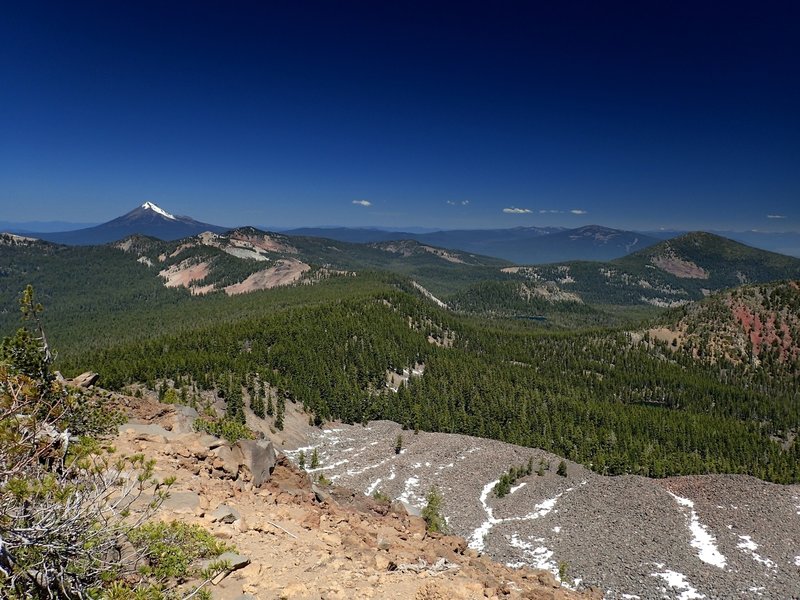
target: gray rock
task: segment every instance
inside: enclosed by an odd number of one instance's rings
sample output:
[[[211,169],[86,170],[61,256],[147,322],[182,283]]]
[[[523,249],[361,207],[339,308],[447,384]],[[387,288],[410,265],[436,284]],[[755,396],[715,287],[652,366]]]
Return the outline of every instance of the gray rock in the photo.
[[[409,514],[406,503],[396,500],[391,503],[390,512],[403,516],[408,516]]]
[[[166,443],[166,441],[175,439],[176,434],[167,430],[163,426],[152,424],[146,424],[129,422],[119,426],[120,433],[136,434],[136,439],[146,441],[150,441],[158,443]]]
[[[409,503],[402,501],[398,501],[404,508],[407,514],[411,516],[417,516],[417,517],[421,516],[421,509]]]
[[[331,503],[332,497],[328,491],[316,484],[312,484],[311,487],[317,501],[321,503],[324,502]]]
[[[176,514],[194,514],[200,506],[200,499],[199,495],[193,492],[185,491],[187,492],[171,492],[162,505],[163,510]]]
[[[238,461],[240,466],[244,468],[249,474],[250,480],[255,488],[259,488],[264,482],[269,481],[276,462],[276,454],[272,443],[268,441],[240,440],[233,446],[233,452],[234,456]]]
[[[218,507],[211,515],[212,522],[219,522],[228,524],[232,524],[235,520],[241,519],[241,514],[235,509],[229,506],[223,504]]]
[[[250,564],[250,560],[248,557],[231,552],[226,552],[219,556],[217,560],[226,561],[230,564],[230,569],[219,574],[212,579],[212,584],[217,585],[224,579],[232,572],[242,568]]]
[[[229,562],[231,571],[240,569],[250,564],[251,560],[247,557],[230,551],[226,552],[219,556],[217,560]]]
[[[238,474],[241,461],[241,456],[236,453],[229,445],[221,445],[213,450],[211,454],[217,458],[214,464],[215,468],[221,469],[223,471],[232,478],[235,478]]]
[[[72,379],[69,383],[76,387],[87,388],[95,384],[99,378],[99,374],[91,371],[87,371],[76,377]]]

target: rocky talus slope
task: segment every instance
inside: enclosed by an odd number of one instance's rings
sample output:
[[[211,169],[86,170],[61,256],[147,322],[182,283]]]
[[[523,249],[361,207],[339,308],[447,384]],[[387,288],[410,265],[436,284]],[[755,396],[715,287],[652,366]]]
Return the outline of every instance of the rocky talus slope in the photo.
[[[600,596],[563,589],[548,570],[509,568],[468,547],[464,538],[427,533],[423,519],[408,514],[399,503],[379,502],[343,487],[314,485],[311,478],[265,442],[232,447],[215,437],[192,432],[193,411],[140,399],[116,397],[131,415],[130,421],[121,427],[115,445],[121,454],[142,453],[156,460],[156,475],[160,478],[176,476],[169,499],[161,506],[156,518],[198,523],[236,547],[238,568],[211,586],[214,597],[222,600],[251,598],[266,599],[464,599],[501,598],[563,599]]]
[[[566,477],[556,473],[560,458],[542,451],[469,436],[402,431],[397,424],[383,421],[361,426],[339,425],[308,429],[308,441],[286,449],[288,455],[296,460],[302,448],[307,456],[316,447],[321,464],[310,472],[371,496],[376,491],[406,503],[413,512],[423,506],[425,493],[435,484],[444,497],[444,511],[452,532],[467,539],[470,547],[506,564],[546,569],[564,576],[564,585],[578,589],[599,588],[606,598],[800,598],[800,486],[778,486],[745,476],[708,475],[657,480],[634,476],[604,477],[568,461]],[[491,490],[508,467],[526,464],[531,457],[535,472],[517,480],[506,497],[498,498]],[[395,454],[396,435],[402,434],[402,452]],[[549,467],[538,475],[540,461]]]

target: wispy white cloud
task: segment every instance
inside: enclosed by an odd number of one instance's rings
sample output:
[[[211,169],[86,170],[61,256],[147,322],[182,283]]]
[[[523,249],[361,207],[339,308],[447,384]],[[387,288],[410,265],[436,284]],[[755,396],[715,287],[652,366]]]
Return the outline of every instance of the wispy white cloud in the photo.
[[[448,200],[447,199],[446,204],[453,206],[459,205],[464,206],[466,206],[470,204],[469,200],[456,201],[452,200]]]
[[[366,200],[354,200],[353,199],[352,204],[367,207],[371,206],[372,204],[370,201]]]
[[[767,217],[769,219],[784,219],[787,217],[784,215],[772,214],[768,214]]]
[[[503,208],[503,213],[512,214],[524,214],[531,213],[531,210],[526,208],[509,207],[507,208]]]
[[[461,205],[464,206],[468,205],[471,202],[468,200],[463,200],[462,202],[461,200]]]
[[[539,210],[540,215],[541,214],[559,214],[564,212],[565,211],[554,209],[543,209]]]
[[[587,214],[588,211],[581,209],[571,209],[570,212],[571,213],[575,215],[583,215]]]

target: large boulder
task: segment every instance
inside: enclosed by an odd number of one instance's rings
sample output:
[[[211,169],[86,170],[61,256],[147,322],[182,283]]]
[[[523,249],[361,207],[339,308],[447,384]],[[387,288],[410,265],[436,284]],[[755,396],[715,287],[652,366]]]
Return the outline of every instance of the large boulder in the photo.
[[[230,477],[234,479],[238,476],[242,459],[240,453],[236,452],[234,447],[226,444],[218,447],[210,452],[215,457],[212,462],[213,469],[222,471]]]
[[[240,460],[240,465],[244,471],[245,478],[249,477],[249,481],[257,488],[270,479],[271,475],[276,463],[276,453],[273,445],[271,441],[239,440],[233,447],[234,455]]]
[[[269,480],[276,463],[276,454],[272,442],[261,440],[257,441],[251,440],[239,440],[233,445],[222,445],[210,451],[213,457],[212,466],[221,477],[241,480],[250,483],[257,488]]]
[[[83,373],[72,379],[69,383],[73,386],[83,388],[87,388],[95,384],[99,378],[99,374],[89,371],[84,373]]]

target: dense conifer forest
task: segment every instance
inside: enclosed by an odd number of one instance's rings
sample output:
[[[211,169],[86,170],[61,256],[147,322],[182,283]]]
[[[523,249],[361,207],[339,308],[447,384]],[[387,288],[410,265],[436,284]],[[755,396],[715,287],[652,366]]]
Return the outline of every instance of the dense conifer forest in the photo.
[[[395,420],[410,429],[463,433],[547,449],[607,474],[633,473],[658,477],[711,472],[750,474],[773,482],[800,482],[800,445],[787,442],[800,424],[800,399],[796,371],[773,377],[763,371],[728,366],[725,370],[659,344],[639,342],[627,332],[606,329],[550,331],[516,320],[481,320],[440,309],[419,295],[400,277],[378,274],[335,279],[315,285],[260,292],[236,298],[217,297],[186,301],[160,311],[156,327],[143,323],[137,334],[108,337],[91,349],[74,344],[64,346],[59,366],[71,373],[86,369],[98,370],[105,385],[117,389],[138,381],[154,387],[167,379],[182,387],[221,390],[230,397],[240,397],[230,389],[253,389],[253,381],[266,382],[284,397],[302,404],[320,423],[336,418],[353,424],[381,418]],[[393,391],[386,386],[387,369],[399,372],[421,362],[425,372]],[[120,330],[126,330],[132,323],[119,321]]]
[[[336,419],[354,423],[385,417],[412,429],[472,434],[549,450],[608,474],[634,473],[655,476],[713,472],[746,473],[775,482],[800,482],[800,402],[798,353],[783,346],[797,338],[797,286],[759,285],[668,312],[634,302],[643,288],[638,284],[617,288],[602,270],[625,266],[628,273],[652,273],[652,248],[604,267],[599,263],[541,266],[509,274],[486,264],[466,265],[443,260],[417,244],[382,249],[361,248],[340,264],[391,266],[393,273],[384,270],[335,273],[289,286],[229,297],[222,292],[193,297],[187,289],[166,288],[156,271],[131,254],[110,246],[69,248],[36,242],[5,247],[0,255],[0,328],[8,335],[18,327],[17,296],[26,283],[33,283],[46,309],[41,317],[57,355],[55,366],[68,374],[95,369],[106,387],[119,388],[139,381],[164,392],[165,381],[172,381],[184,399],[194,388],[211,389],[230,403],[231,417],[241,420],[245,400],[257,414],[276,419],[285,400],[302,403],[317,424]],[[793,273],[797,261],[757,251],[706,234],[694,234],[659,251],[669,259],[675,251],[719,274],[719,285],[762,270]],[[777,327],[751,352],[738,335],[728,307],[756,302],[761,322]],[[293,238],[316,270],[323,267],[321,252],[337,253],[317,239]],[[684,341],[678,346],[651,340],[644,332],[652,325],[678,325]],[[131,241],[152,263],[162,251],[176,252],[175,245],[137,237]],[[393,390],[387,384],[387,374],[422,364],[424,371]],[[450,310],[439,307],[413,285],[408,272],[413,267],[414,279],[440,291]],[[556,282],[575,278],[590,287],[580,297]],[[277,391],[278,404],[259,394],[263,383]],[[726,344],[739,354],[719,351],[723,321]],[[592,286],[588,273],[603,280]],[[254,267],[246,260],[241,275]],[[725,266],[737,262],[739,272]]]

